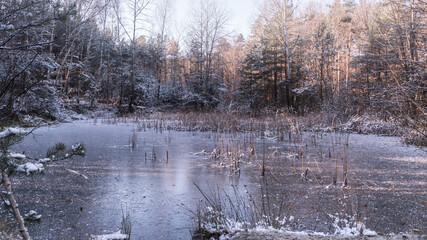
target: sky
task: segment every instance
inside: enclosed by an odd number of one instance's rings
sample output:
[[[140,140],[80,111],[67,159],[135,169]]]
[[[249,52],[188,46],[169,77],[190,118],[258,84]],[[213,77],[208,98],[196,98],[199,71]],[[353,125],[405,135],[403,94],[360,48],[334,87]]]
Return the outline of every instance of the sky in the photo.
[[[242,33],[245,38],[249,37],[250,33],[251,24],[259,11],[259,7],[263,2],[263,0],[214,0],[219,2],[222,4],[231,12],[230,17],[229,30],[234,32],[236,35]],[[175,0],[175,22],[174,29],[171,30],[175,33],[174,35],[178,34],[184,31],[184,27],[188,17],[187,18],[188,13],[191,8],[192,4],[195,0]],[[298,5],[303,8],[310,0],[303,0],[295,1],[293,2],[298,2]],[[322,4],[326,4],[332,2],[332,0],[318,0],[314,2],[321,2]]]
[[[252,16],[256,15],[257,11],[257,6],[263,1],[259,0],[215,0],[221,2],[230,12],[230,19],[229,28],[237,34],[241,33],[245,36],[249,36],[250,30],[250,20]],[[182,23],[184,25],[187,20],[187,16],[192,6],[192,2],[196,0],[176,0],[175,12],[176,16],[176,23],[179,25]],[[178,27],[178,32],[180,27],[180,26],[176,26]]]

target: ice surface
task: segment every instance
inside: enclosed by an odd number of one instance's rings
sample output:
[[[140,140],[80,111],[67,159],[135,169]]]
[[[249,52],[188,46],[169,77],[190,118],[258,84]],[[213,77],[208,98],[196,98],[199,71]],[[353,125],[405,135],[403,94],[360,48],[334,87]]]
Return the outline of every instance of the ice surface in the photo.
[[[50,233],[53,239],[60,239],[66,235],[59,230],[72,228],[74,236],[83,238],[85,233],[94,234],[102,233],[99,229],[115,229],[120,223],[120,216],[124,208],[132,209],[132,219],[138,228],[132,229],[132,237],[137,238],[143,236],[149,239],[186,239],[191,238],[188,228],[192,222],[183,206],[194,208],[201,196],[192,182],[196,182],[204,189],[219,186],[229,192],[232,181],[227,172],[211,167],[219,161],[207,157],[217,150],[219,145],[214,142],[215,137],[212,133],[167,131],[161,132],[148,128],[137,132],[138,136],[138,146],[130,151],[125,145],[134,132],[136,126],[131,123],[121,123],[114,125],[106,125],[99,122],[95,125],[84,121],[76,121],[70,124],[63,124],[53,127],[36,129],[37,139],[27,138],[22,147],[29,156],[43,156],[46,149],[55,142],[62,141],[67,145],[80,141],[84,142],[88,150],[86,158],[66,161],[50,169],[40,184],[40,188],[46,189],[46,205],[40,210],[45,218],[52,214],[50,221],[58,223]],[[351,167],[351,184],[355,183],[359,168],[367,172],[364,184],[384,190],[383,183],[391,182],[396,169],[408,176],[419,182],[423,179],[427,155],[419,149],[401,144],[397,138],[355,134],[351,134],[348,149],[349,163]],[[331,230],[330,234],[359,234],[362,229],[364,235],[376,235],[363,225],[352,221]],[[288,224],[279,231],[296,234],[314,234],[295,227],[301,220],[301,214],[296,212],[286,219]],[[291,161],[297,154],[289,152],[286,143],[266,138],[268,157],[273,150],[272,146],[282,146],[285,153],[279,156],[282,161]],[[247,173],[242,171],[242,175],[239,179],[240,183],[246,185],[250,194],[258,190],[258,182],[251,182]],[[318,146],[326,157],[330,139],[330,135],[325,135],[317,140]],[[47,221],[43,221],[41,227],[31,229],[36,239],[44,239],[46,232],[38,229],[47,228]],[[249,225],[230,221],[230,229],[244,229]],[[259,225],[252,231],[278,231],[265,225]],[[305,149],[316,147],[304,146],[306,161],[314,161],[309,154],[318,154]],[[321,186],[327,193],[338,188],[334,185],[324,188],[331,182],[326,182]],[[262,140],[256,138],[256,153],[262,153]],[[64,212],[59,214],[50,213],[52,206],[59,206]],[[371,173],[376,167],[387,172],[379,174]],[[153,148],[156,153],[157,161],[151,159]],[[372,228],[372,223],[362,220],[367,227]],[[38,163],[49,162],[49,159],[41,159]],[[169,162],[164,161],[168,149]],[[370,198],[375,203],[383,200]],[[164,140],[172,135],[173,141]],[[74,176],[87,175],[88,179]],[[62,195],[55,189],[61,189]],[[253,165],[258,163],[254,158]],[[76,214],[76,209],[82,209]],[[375,228],[379,232],[384,230]],[[57,181],[60,177],[63,181]]]

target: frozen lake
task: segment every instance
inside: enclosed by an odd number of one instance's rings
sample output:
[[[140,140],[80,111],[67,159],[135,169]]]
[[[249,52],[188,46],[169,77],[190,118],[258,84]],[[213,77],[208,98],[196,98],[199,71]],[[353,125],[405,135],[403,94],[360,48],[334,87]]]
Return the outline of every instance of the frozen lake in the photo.
[[[294,216],[299,220],[289,225],[297,230],[309,229],[324,232],[328,231],[327,213],[357,212],[368,227],[380,232],[409,231],[414,228],[425,232],[422,222],[427,222],[426,206],[427,168],[427,153],[423,150],[403,145],[395,138],[353,134],[348,136],[349,142],[345,154],[348,158],[349,180],[350,189],[346,190],[332,184],[333,169],[339,159],[340,165],[344,155],[338,144],[329,158],[331,138],[329,134],[304,133],[304,139],[298,145],[273,139],[256,137],[254,141],[257,157],[249,160],[242,157],[240,176],[231,176],[227,168],[219,167],[218,161],[203,152],[211,152],[227,139],[231,142],[237,142],[242,152],[246,151],[248,134],[235,135],[206,132],[190,132],[142,128],[133,123],[106,124],[89,121],[79,121],[38,129],[22,143],[13,148],[25,150],[28,156],[44,157],[47,149],[59,141],[69,144],[83,141],[87,149],[87,155],[84,159],[79,157],[49,166],[45,174],[32,177],[15,176],[14,185],[21,211],[37,210],[43,217],[42,223],[28,223],[30,235],[35,239],[87,239],[90,235],[112,233],[120,228],[122,212],[130,213],[132,221],[132,239],[191,239],[192,215],[188,209],[194,211],[202,196],[193,183],[207,190],[217,188],[232,192],[232,184],[258,195],[260,183],[260,160],[267,157],[266,179],[269,179],[272,199],[284,199],[290,203],[286,214]],[[291,155],[298,152],[304,150],[304,160],[302,164]],[[136,134],[136,148],[130,148],[131,139]],[[305,179],[300,179],[303,172],[308,173]],[[396,214],[400,214],[398,219],[394,219]]]

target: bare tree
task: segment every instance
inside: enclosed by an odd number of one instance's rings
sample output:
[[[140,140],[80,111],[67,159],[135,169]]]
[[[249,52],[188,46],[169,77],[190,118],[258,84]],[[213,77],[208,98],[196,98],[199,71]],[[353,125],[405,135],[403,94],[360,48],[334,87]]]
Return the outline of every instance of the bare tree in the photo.
[[[137,33],[139,30],[143,30],[143,26],[138,26],[146,19],[147,15],[145,12],[147,8],[151,1],[149,0],[130,0],[127,2],[127,6],[130,12],[129,25],[131,26],[128,26],[121,16],[120,7],[114,7],[117,19],[120,25],[124,31],[131,43],[131,88],[130,99],[128,107],[128,112],[133,112],[134,110],[135,93],[136,71],[136,61]],[[120,2],[115,2],[119,6]]]
[[[166,56],[167,52],[167,40],[168,26],[170,22],[172,14],[174,4],[174,0],[159,0],[156,6],[155,13],[155,20],[157,36],[157,48],[159,60],[158,58],[156,66],[156,77],[158,81],[157,94],[157,101],[160,97],[160,91],[161,83],[162,79],[166,79],[167,72],[166,70],[167,66],[167,61]]]
[[[62,76],[65,87],[64,87],[66,95],[68,92],[68,82],[70,74],[69,68],[68,66],[73,64],[74,57],[73,53],[77,50],[76,48],[77,43],[80,39],[83,31],[86,29],[86,25],[95,20],[96,17],[104,10],[107,5],[107,2],[102,2],[97,0],[93,0],[83,1],[79,0],[74,2],[68,2],[64,3],[64,8],[66,12],[70,17],[66,18],[65,25],[64,36],[65,34],[64,44],[60,48],[59,54],[57,56],[60,64],[64,70],[62,75],[60,74],[57,75],[58,82]],[[91,41],[87,41],[87,49],[90,50],[91,46]],[[55,31],[55,25],[52,25],[52,32]],[[53,37],[51,34],[51,40]]]
[[[188,42],[191,48],[197,51],[197,71],[199,80],[203,82],[204,93],[207,94],[210,80],[213,72],[212,67],[212,62],[213,64],[215,50],[221,39],[226,37],[227,35],[226,27],[229,19],[229,13],[214,0],[197,0],[192,9],[190,15],[190,19],[188,27]]]

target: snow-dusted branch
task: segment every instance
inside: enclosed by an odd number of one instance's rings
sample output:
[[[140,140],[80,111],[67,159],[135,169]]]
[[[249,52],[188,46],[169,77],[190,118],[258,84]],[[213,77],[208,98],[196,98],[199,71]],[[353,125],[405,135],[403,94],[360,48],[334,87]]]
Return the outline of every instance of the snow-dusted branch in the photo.
[[[20,232],[24,240],[31,239],[25,225],[24,220],[18,208],[18,205],[12,191],[10,175],[16,172],[26,173],[28,175],[38,173],[42,173],[45,169],[45,165],[49,163],[60,161],[76,156],[85,156],[86,151],[83,143],[78,143],[73,145],[68,149],[65,144],[61,143],[56,144],[55,146],[48,150],[46,158],[38,159],[28,157],[24,154],[16,153],[9,151],[10,146],[24,139],[24,137],[33,132],[23,128],[8,127],[0,131],[0,168],[2,173],[0,182],[4,187],[6,191],[7,202],[8,202],[12,210],[16,220],[19,225]],[[5,199],[2,200],[6,203]]]
[[[25,135],[29,133],[29,131],[25,129],[21,128],[7,128],[0,132],[0,139],[3,139],[13,135]]]
[[[11,160],[12,160],[10,164],[13,166],[13,171],[27,174],[28,175],[37,173],[41,173],[44,171],[47,164],[62,161],[71,158],[74,156],[85,156],[86,151],[83,143],[77,143],[72,145],[70,149],[66,149],[66,145],[62,143],[58,143],[52,148],[48,150],[47,157],[39,159],[35,158],[28,157],[22,154],[9,152],[6,156]]]

